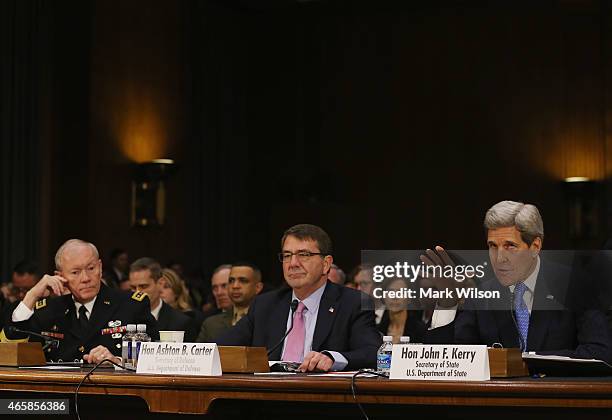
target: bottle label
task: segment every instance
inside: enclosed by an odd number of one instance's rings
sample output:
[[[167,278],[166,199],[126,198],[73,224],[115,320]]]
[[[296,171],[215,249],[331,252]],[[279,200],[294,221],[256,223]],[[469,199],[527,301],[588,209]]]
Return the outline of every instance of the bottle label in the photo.
[[[382,371],[389,371],[391,367],[391,353],[382,352],[377,355],[377,370]]]

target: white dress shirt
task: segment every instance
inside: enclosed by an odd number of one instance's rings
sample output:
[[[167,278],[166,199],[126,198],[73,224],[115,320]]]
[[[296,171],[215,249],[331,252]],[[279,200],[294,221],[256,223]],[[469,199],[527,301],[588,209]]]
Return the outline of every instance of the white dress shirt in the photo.
[[[163,301],[164,300],[160,299],[158,304],[155,308],[151,310],[151,313],[156,320],[158,320],[160,311],[162,307],[163,303]]]
[[[34,309],[30,309],[21,301],[12,314],[11,318],[13,322],[20,322],[28,320],[34,313]],[[97,298],[97,294],[92,300],[84,305],[87,310],[86,314],[89,320],[90,319],[94,304]],[[78,320],[79,314],[79,309],[83,304],[75,301],[73,296],[76,309],[76,315]]]

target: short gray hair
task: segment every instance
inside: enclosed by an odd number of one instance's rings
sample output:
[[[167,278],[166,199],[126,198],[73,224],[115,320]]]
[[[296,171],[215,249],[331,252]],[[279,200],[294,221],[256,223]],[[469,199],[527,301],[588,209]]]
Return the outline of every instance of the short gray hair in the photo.
[[[99,259],[99,253],[95,245],[89,242],[78,239],[69,239],[60,246],[55,255],[55,261],[54,259],[56,270],[61,271],[61,260],[66,249],[73,247],[90,247],[96,258]]]
[[[485,229],[496,229],[506,227],[514,227],[520,232],[522,240],[529,245],[538,237],[543,240],[544,236],[543,221],[539,211],[535,205],[520,202],[508,201],[501,201],[490,208],[485,215],[484,224]]]

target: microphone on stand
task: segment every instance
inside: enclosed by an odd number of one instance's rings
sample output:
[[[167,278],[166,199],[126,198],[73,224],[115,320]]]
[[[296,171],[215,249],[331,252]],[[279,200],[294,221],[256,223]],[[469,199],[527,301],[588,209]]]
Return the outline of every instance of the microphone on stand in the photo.
[[[291,320],[290,327],[286,332],[279,342],[274,346],[267,352],[268,358],[269,358],[272,353],[284,342],[284,340],[291,331],[293,327],[294,314],[298,307],[299,303],[297,299],[295,299],[291,302],[290,306],[291,312]]]
[[[59,340],[50,337],[34,332],[26,330],[23,330],[13,326],[9,326],[5,327],[6,334],[7,332],[7,337],[16,334],[23,334],[41,339],[45,342],[42,348],[43,351],[50,347],[50,348],[57,349],[59,346]]]

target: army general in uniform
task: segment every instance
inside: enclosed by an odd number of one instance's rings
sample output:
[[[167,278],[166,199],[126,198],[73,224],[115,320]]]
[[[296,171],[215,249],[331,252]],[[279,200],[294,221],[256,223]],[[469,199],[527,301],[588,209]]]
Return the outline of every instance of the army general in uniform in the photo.
[[[73,361],[82,359],[90,363],[97,363],[105,359],[118,359],[121,354],[121,344],[126,324],[147,324],[147,332],[154,340],[158,340],[159,336],[156,323],[150,312],[148,298],[145,293],[137,292],[132,294],[110,288],[101,283],[102,266],[97,249],[93,244],[77,239],[70,239],[58,249],[55,258],[56,271],[54,276],[45,275],[34,288],[29,291],[13,313],[9,324],[20,329],[36,332],[57,340],[60,345],[56,348],[49,347],[46,352],[47,360]],[[23,338],[12,334],[9,339]],[[7,338],[4,331],[0,334],[2,339]]]

